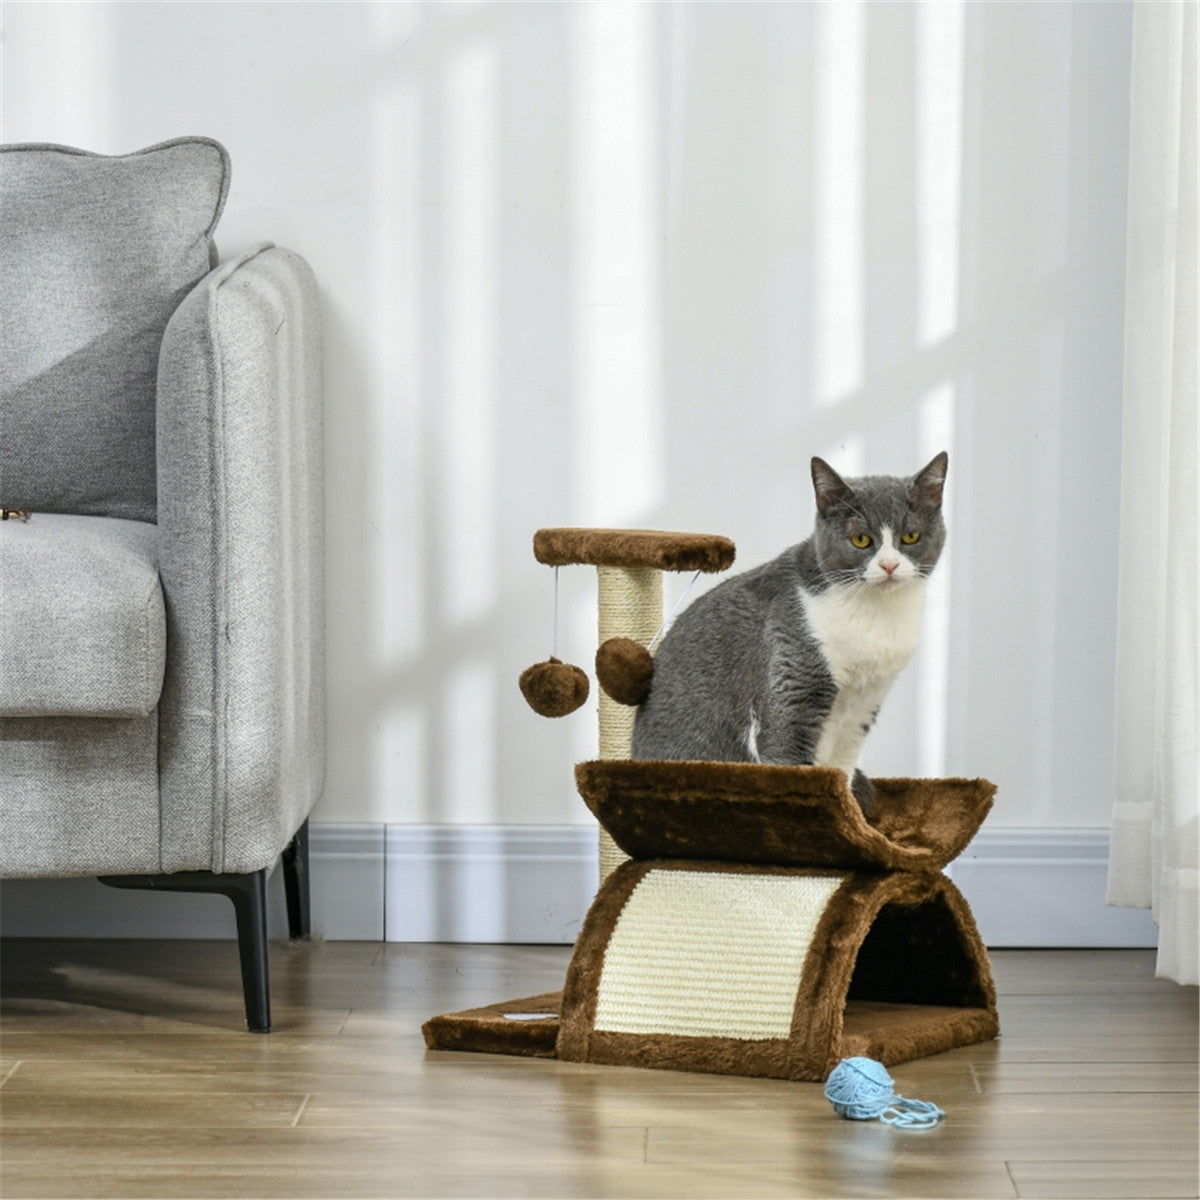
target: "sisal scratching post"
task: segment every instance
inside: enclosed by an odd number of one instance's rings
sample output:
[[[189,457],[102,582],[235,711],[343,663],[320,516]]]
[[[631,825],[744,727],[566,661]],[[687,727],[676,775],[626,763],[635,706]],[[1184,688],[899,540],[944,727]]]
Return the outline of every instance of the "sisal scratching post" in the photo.
[[[534,557],[548,566],[594,565],[598,572],[599,614],[599,644],[621,637],[647,647],[662,625],[662,571],[722,572],[734,563],[735,545],[727,538],[711,535],[644,530],[549,528],[537,531],[533,540]],[[636,708],[616,702],[601,688],[599,700],[599,755],[602,760],[628,760]],[[627,858],[601,825],[599,832],[599,868],[602,881]]]
[[[657,568],[598,566],[599,607],[598,632],[600,645],[611,638],[624,637],[648,646],[662,624],[662,573]],[[599,756],[601,760],[629,759],[636,709],[616,702],[601,689],[599,696]],[[617,847],[610,834],[600,826],[599,833],[599,872],[601,881],[629,857]]]

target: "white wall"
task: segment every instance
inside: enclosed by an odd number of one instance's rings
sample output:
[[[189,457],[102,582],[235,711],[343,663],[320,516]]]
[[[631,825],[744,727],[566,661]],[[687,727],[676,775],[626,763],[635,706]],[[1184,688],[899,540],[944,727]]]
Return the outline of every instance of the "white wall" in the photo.
[[[3,4],[3,140],[60,141],[114,154],[193,131],[219,137],[231,151],[235,177],[219,240],[228,253],[267,237],[304,253],[322,282],[327,319],[330,761],[323,822],[583,824],[569,766],[595,749],[589,712],[550,724],[528,712],[515,687],[519,670],[550,652],[552,573],[532,561],[529,539],[539,525],[611,523],[726,533],[751,565],[806,535],[812,519],[807,458],[821,452],[846,468],[909,472],[944,445],[951,451],[951,542],[924,648],[873,733],[867,765],[876,772],[987,775],[1001,786],[990,827],[1106,827],[1110,792],[1129,23],[1127,3],[600,6],[577,4],[36,4]],[[594,650],[592,573],[564,570],[561,655],[587,666]]]

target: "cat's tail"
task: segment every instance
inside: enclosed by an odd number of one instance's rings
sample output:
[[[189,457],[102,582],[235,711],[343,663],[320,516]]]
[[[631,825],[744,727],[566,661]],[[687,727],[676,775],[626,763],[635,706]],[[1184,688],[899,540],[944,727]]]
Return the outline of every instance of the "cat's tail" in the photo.
[[[654,661],[648,649],[639,642],[623,637],[613,637],[601,644],[597,651],[595,661],[596,676],[601,688],[612,699],[621,704],[633,707],[640,705],[649,694],[654,668]]]

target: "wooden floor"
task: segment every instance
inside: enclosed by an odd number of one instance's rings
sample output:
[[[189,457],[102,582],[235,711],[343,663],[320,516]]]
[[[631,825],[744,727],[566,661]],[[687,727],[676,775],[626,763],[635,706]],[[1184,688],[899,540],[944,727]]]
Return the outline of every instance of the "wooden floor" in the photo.
[[[425,1051],[418,1027],[428,1015],[560,988],[569,952],[563,948],[332,943],[272,948],[276,1031],[267,1037],[243,1032],[235,949],[224,943],[11,941],[2,948],[0,1187],[3,1197],[435,1197],[1195,1197],[1197,1193],[1197,990],[1153,979],[1153,955],[1146,952],[995,952],[1003,1039],[892,1069],[900,1093],[937,1102],[948,1115],[932,1132],[910,1132],[837,1118],[817,1085],[588,1066],[535,1060]]]

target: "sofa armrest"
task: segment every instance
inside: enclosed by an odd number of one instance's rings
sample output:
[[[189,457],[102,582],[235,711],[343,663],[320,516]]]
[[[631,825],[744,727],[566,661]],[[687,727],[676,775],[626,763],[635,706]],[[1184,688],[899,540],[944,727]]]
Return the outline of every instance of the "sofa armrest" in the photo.
[[[167,613],[167,662],[160,716],[160,778],[163,869],[247,872],[271,865],[319,795],[325,768],[321,343],[318,293],[312,272],[298,254],[264,245],[210,272],[186,297],[166,329],[160,356],[157,404],[157,467],[161,573]]]

